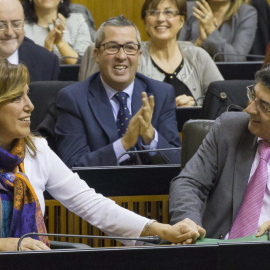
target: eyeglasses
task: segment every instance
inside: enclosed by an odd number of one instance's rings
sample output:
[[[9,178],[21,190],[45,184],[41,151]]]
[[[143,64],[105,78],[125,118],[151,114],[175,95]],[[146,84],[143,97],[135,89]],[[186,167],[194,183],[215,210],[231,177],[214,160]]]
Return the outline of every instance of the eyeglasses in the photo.
[[[247,86],[247,96],[250,102],[256,101],[255,102],[257,109],[259,108],[262,111],[267,114],[268,113],[270,112],[270,104],[265,102],[261,100],[256,100],[256,98],[255,85],[249,85],[251,86]]]
[[[180,12],[178,10],[172,9],[166,9],[162,11],[160,10],[153,10],[149,9],[151,10],[146,10],[146,15],[149,16],[153,17],[157,17],[162,13],[164,17],[168,18],[172,18],[178,15],[180,15]]]
[[[101,44],[99,47],[103,46],[105,51],[108,55],[112,55],[117,54],[120,50],[122,47],[124,51],[127,55],[136,55],[140,49],[141,46],[138,44],[132,43],[132,42],[124,44],[122,44],[122,45],[115,42],[109,42],[107,43]]]
[[[10,25],[10,27],[14,30],[19,30],[23,28],[24,22],[23,20],[14,20],[10,22],[2,21],[0,21],[0,31],[4,31],[8,29],[8,25]]]

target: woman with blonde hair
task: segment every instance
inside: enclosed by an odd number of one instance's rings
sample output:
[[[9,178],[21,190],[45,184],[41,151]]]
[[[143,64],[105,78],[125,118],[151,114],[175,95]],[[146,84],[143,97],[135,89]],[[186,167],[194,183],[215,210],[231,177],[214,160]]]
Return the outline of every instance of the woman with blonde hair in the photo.
[[[153,235],[157,235],[166,240],[176,243],[192,243],[200,236],[204,237],[206,231],[189,220],[182,221],[172,226],[168,224],[163,224],[156,221],[147,219],[117,205],[112,200],[108,199],[97,193],[67,167],[49,147],[45,139],[31,135],[30,130],[30,117],[34,107],[28,96],[29,86],[29,77],[27,69],[23,64],[13,65],[6,60],[0,60],[0,207],[0,251],[16,251],[19,238],[26,233],[33,232],[46,233],[46,230],[43,217],[45,209],[45,203],[43,193],[46,190],[70,210],[101,230],[110,235],[116,236],[133,237]],[[47,237],[41,236],[34,239],[25,237],[21,243],[21,250],[48,250],[49,242]],[[125,241],[125,244],[134,245],[134,240]]]
[[[188,16],[185,27],[183,28],[178,39],[191,41],[198,46],[203,48],[212,56],[215,61],[246,61],[246,55],[249,53],[254,41],[257,27],[257,13],[256,9],[248,4],[248,0],[203,0],[199,1],[193,1],[188,3]]]

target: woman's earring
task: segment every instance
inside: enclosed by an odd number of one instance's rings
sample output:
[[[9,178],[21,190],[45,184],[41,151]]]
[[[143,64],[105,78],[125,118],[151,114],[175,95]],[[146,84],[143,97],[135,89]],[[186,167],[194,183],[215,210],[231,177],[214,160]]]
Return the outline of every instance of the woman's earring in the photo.
[[[63,4],[64,0],[61,0],[61,4]]]

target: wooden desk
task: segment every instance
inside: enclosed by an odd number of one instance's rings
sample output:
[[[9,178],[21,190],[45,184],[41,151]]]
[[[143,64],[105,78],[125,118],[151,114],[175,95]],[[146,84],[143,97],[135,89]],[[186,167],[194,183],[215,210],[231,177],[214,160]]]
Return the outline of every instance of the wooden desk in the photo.
[[[170,182],[174,176],[178,175],[180,171],[180,165],[162,165],[156,166],[140,166],[98,167],[80,168],[74,169],[80,176],[83,179],[87,182],[89,186],[95,188],[97,192],[109,197],[119,205],[123,207],[148,218],[157,220],[164,223],[169,223],[168,206],[168,197]],[[56,200],[46,199],[46,213],[45,220],[47,229],[49,233],[77,234],[94,235],[104,235],[100,230],[90,225],[79,217],[68,210]],[[93,247],[100,247],[121,246],[121,242],[110,240],[101,240],[60,238],[55,237],[50,240],[81,242],[89,245]]]

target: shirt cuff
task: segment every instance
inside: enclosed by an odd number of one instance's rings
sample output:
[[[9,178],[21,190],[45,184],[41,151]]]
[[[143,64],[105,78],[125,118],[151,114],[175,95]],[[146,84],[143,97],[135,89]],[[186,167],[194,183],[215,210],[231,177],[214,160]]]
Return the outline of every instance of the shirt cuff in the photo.
[[[158,133],[155,128],[154,138],[151,142],[150,145],[147,145],[141,144],[142,146],[145,150],[152,150],[157,149],[158,141]],[[149,152],[148,154],[151,156],[155,155],[157,153],[155,152]]]
[[[113,147],[117,160],[119,156],[125,153],[126,153],[126,151],[123,146],[121,140],[121,138],[119,139],[113,143]],[[120,158],[119,163],[120,163],[126,160],[131,157],[127,154],[125,155],[124,155]]]

